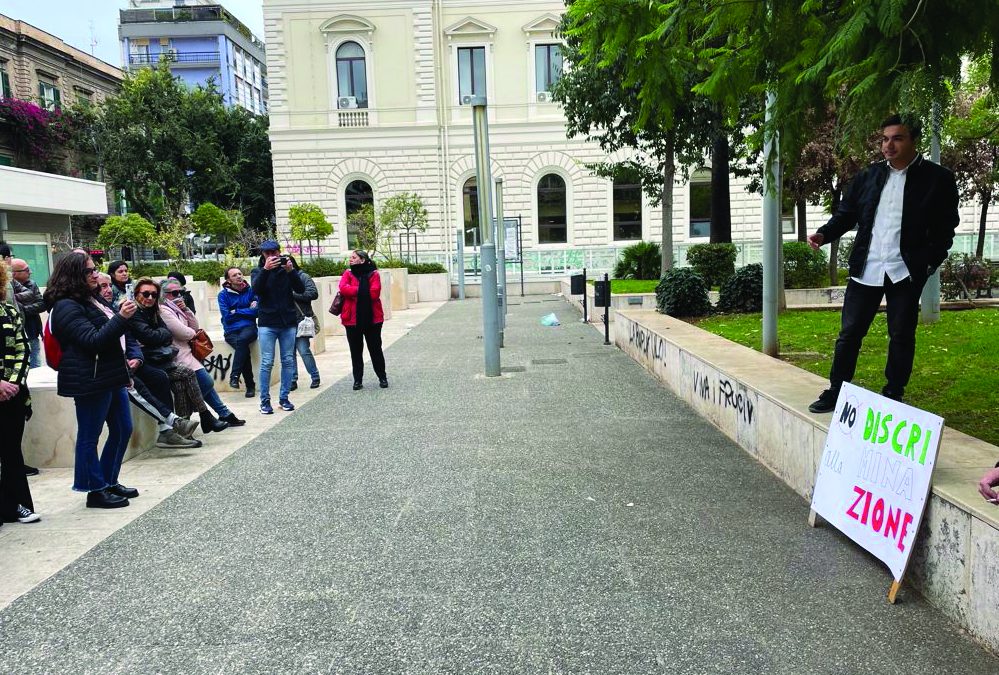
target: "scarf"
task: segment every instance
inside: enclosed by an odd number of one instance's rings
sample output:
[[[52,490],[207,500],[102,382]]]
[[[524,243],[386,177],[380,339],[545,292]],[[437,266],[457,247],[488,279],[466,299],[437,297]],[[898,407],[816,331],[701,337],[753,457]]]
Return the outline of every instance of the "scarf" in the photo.
[[[375,269],[374,265],[368,262],[350,266],[352,274],[358,279],[359,283],[356,308],[356,324],[359,326],[370,326],[373,322],[373,304],[370,292],[370,285],[369,281],[370,275]]]
[[[106,315],[110,321],[114,315],[112,309],[96,298],[91,298],[92,303]],[[126,341],[123,333],[120,337],[120,341],[122,352],[126,354]]]

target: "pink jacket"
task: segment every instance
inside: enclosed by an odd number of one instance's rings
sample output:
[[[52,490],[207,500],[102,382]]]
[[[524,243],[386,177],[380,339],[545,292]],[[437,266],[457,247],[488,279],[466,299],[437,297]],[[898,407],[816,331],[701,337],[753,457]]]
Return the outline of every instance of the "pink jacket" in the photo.
[[[187,367],[195,371],[203,369],[203,365],[193,356],[188,342],[193,338],[200,327],[195,315],[188,310],[182,311],[169,301],[160,304],[160,314],[164,323],[170,330],[173,335],[173,345],[179,350],[176,360],[179,364]]]
[[[343,302],[340,318],[343,326],[356,326],[356,314],[357,296],[360,283],[350,270],[346,270],[341,277],[339,284],[339,289]],[[384,323],[384,313],[380,298],[381,290],[380,272],[376,270],[369,278],[369,290],[372,302],[373,324]]]

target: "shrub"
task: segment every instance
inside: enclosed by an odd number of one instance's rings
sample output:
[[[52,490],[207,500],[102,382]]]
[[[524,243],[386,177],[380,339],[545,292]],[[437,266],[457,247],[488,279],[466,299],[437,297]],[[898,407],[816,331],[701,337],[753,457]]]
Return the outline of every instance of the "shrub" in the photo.
[[[446,273],[447,271],[446,267],[439,263],[433,262],[435,263],[407,263],[406,267],[409,269],[410,274],[425,274]]]
[[[704,279],[707,288],[719,286],[735,272],[735,262],[738,252],[737,246],[730,243],[718,243],[714,244],[697,244],[690,247],[687,252],[687,260],[692,269]]]
[[[821,249],[813,250],[806,242],[784,242],[783,248],[784,262],[784,288],[811,288],[826,287],[828,283],[828,265],[826,254]]]
[[[659,244],[646,242],[639,242],[622,250],[620,259],[616,262],[613,272],[613,277],[619,279],[638,279],[653,280],[658,278],[661,267],[661,250]]]
[[[657,307],[660,312],[675,317],[687,317],[702,316],[710,313],[711,308],[703,278],[690,268],[674,268],[667,271],[656,288]]]
[[[988,263],[980,257],[957,252],[950,255],[940,267],[940,278],[941,292],[945,300],[953,300],[962,297],[970,297],[970,292],[989,287],[992,273]]]
[[[721,287],[719,301],[717,307],[720,311],[732,313],[742,312],[746,313],[762,311],[763,279],[763,266],[757,263],[748,265],[741,268],[728,278]]]
[[[206,281],[214,284],[218,283],[220,278],[224,276],[225,266],[221,261],[201,260],[199,261],[186,261],[180,262],[171,268],[182,272],[189,280]]]
[[[839,286],[843,286],[847,285],[849,277],[849,272],[845,269],[837,269],[837,280]]]
[[[349,266],[347,260],[336,260],[321,257],[319,258],[298,261],[301,269],[314,278],[332,276],[341,276]]]
[[[166,264],[160,263],[139,262],[129,266],[129,271],[131,279],[137,279],[145,277],[153,278],[158,277],[164,277],[171,269]]]

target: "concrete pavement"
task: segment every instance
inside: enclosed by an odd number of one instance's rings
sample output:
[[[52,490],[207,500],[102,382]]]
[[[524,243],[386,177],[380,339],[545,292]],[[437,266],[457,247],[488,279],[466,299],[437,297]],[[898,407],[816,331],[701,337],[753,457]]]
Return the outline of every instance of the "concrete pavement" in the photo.
[[[391,388],[382,391],[369,373],[364,391],[352,392],[346,377],[254,439],[0,612],[0,672],[29,672],[652,673],[996,673],[999,663],[910,591],[893,607],[884,602],[890,576],[880,564],[832,530],[806,527],[807,507],[794,493],[592,330],[562,301],[523,300],[511,307],[501,378],[482,378],[481,305],[474,301],[448,303],[386,351]],[[553,310],[565,323],[544,329],[538,319]]]

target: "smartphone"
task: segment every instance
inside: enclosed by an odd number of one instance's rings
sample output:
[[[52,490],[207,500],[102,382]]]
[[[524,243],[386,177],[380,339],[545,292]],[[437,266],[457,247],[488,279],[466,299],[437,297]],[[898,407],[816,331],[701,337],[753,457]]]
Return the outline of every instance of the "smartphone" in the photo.
[[[130,281],[125,285],[125,299],[128,301],[134,301],[134,282]]]

